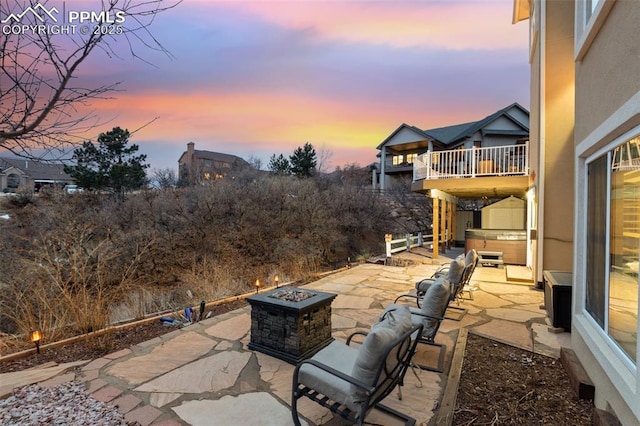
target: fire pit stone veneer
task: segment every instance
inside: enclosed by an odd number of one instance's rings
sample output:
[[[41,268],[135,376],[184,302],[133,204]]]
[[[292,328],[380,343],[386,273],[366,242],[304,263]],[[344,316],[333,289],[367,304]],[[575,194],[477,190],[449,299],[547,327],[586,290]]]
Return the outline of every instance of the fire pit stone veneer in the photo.
[[[296,364],[304,359],[308,358],[333,341],[331,334],[331,303],[337,294],[289,287],[284,287],[248,297],[247,300],[251,306],[251,337],[248,349],[256,350],[281,359],[292,364]]]

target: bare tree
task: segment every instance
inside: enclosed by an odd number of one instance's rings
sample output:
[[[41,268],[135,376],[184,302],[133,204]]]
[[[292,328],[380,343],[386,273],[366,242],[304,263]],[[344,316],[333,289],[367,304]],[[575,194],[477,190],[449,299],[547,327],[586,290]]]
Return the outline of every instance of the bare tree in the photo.
[[[35,151],[51,151],[80,141],[81,133],[89,131],[99,124],[99,118],[89,109],[91,100],[109,98],[121,82],[113,82],[100,85],[83,84],[78,78],[81,73],[81,65],[90,57],[101,51],[109,58],[119,57],[123,49],[115,47],[122,42],[132,58],[141,58],[137,51],[150,49],[171,55],[149,30],[157,14],[176,6],[182,0],[105,0],[89,3],[95,9],[91,11],[67,10],[74,5],[46,0],[8,0],[0,2],[0,108],[0,149],[8,150],[15,155],[32,158]]]
[[[164,168],[160,169],[155,169],[152,171],[151,184],[161,189],[171,189],[177,187],[178,179],[176,175],[175,170],[170,168]]]
[[[320,173],[324,173],[328,171],[329,165],[333,156],[333,151],[324,144],[316,151],[317,155],[317,163],[316,170]]]

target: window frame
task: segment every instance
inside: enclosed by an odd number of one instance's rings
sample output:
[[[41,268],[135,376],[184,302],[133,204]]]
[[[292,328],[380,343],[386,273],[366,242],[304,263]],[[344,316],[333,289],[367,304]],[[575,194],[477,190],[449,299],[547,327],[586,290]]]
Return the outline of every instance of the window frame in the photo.
[[[630,390],[635,390],[640,372],[640,353],[636,353],[636,359],[632,359],[620,346],[609,333],[610,270],[611,196],[611,177],[613,152],[616,147],[640,135],[640,124],[628,131],[580,158],[580,148],[576,149],[577,154],[582,161],[581,179],[583,183],[582,194],[582,203],[576,202],[577,209],[582,208],[580,221],[584,240],[579,255],[584,261],[577,261],[574,267],[574,271],[580,269],[580,276],[586,276],[587,270],[587,234],[588,230],[587,215],[589,191],[588,180],[588,169],[590,164],[606,155],[607,166],[606,225],[606,234],[609,238],[605,239],[605,261],[606,281],[604,287],[605,315],[602,327],[587,309],[586,303],[587,287],[584,279],[584,290],[581,294],[575,311],[578,316],[577,328],[581,328],[581,334],[590,336],[594,343],[599,349],[602,358],[598,357],[602,365],[618,366],[612,367],[622,382],[626,383]],[[582,327],[581,321],[583,318],[589,326],[588,330]],[[624,368],[625,373],[620,375],[620,367]],[[577,222],[576,226],[580,226]]]
[[[576,1],[575,4],[575,61],[581,61],[587,53],[596,36],[602,27],[616,0],[592,0],[590,1]]]

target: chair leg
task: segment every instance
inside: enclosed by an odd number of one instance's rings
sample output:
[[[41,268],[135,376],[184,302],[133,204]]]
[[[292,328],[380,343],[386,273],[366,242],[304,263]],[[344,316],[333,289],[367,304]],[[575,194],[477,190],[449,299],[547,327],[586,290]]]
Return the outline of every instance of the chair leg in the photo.
[[[292,393],[291,410],[292,417],[293,423],[296,426],[301,426],[301,424],[297,408],[297,404],[299,397],[295,389],[297,388],[295,381],[294,384],[294,389]]]
[[[464,300],[474,300],[473,293],[474,292],[470,289],[466,289],[465,291],[464,287],[460,292],[458,298]],[[463,297],[463,293],[467,292],[469,296],[467,297]]]

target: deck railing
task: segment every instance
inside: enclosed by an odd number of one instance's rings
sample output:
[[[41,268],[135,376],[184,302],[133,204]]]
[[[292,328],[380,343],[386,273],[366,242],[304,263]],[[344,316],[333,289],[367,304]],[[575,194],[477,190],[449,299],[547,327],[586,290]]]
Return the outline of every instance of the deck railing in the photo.
[[[394,238],[392,234],[385,234],[386,256],[390,258],[392,254],[403,251],[408,251],[412,248],[417,247],[421,247],[427,243],[432,243],[433,239],[433,235],[420,232],[413,234],[406,234],[402,237]]]
[[[529,147],[528,142],[524,144],[481,148],[459,149],[443,151],[430,151],[417,157],[413,163],[413,180],[454,178],[461,177],[495,176],[510,175],[529,175]]]

